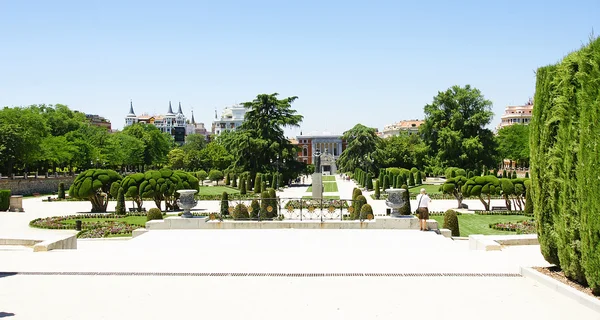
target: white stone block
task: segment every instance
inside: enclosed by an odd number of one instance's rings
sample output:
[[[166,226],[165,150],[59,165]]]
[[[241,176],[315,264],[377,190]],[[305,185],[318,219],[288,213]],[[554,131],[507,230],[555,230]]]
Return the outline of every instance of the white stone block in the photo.
[[[132,238],[139,236],[148,232],[148,230],[144,228],[140,228],[133,230],[132,234]]]
[[[163,230],[170,229],[170,220],[155,220],[147,221],[145,225],[145,228],[149,230]]]
[[[445,237],[450,238],[452,237],[452,231],[449,229],[440,229],[440,233]]]

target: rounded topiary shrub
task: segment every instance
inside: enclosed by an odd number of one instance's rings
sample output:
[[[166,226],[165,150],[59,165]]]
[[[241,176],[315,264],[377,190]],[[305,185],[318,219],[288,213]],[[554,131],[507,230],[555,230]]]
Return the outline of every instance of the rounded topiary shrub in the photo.
[[[373,210],[370,204],[364,204],[361,208],[360,215],[360,219],[363,220],[368,219],[372,219],[373,217]]]
[[[365,197],[362,195],[360,195],[356,197],[356,199],[353,204],[354,210],[351,217],[353,218],[351,219],[358,219],[360,215],[362,208],[367,202]]]
[[[161,210],[157,208],[152,208],[148,211],[147,216],[147,221],[156,220],[162,220],[163,218],[163,216]]]
[[[444,219],[443,228],[451,230],[452,234],[452,236],[458,237],[460,234],[459,228],[458,215],[456,211],[452,210],[447,210],[444,215]]]
[[[117,202],[115,210],[115,214],[122,215],[126,214],[126,208],[124,192],[123,188],[119,188],[117,195]]]
[[[362,195],[362,191],[360,189],[356,188],[354,188],[352,198],[352,200],[356,200],[357,197],[361,195]]]
[[[250,206],[250,216],[253,218],[258,218],[260,210],[260,205],[258,201],[259,200],[253,199]]]
[[[9,209],[11,193],[11,190],[0,190],[0,211],[6,211]]]
[[[233,211],[233,218],[237,220],[238,219],[249,219],[250,217],[248,210],[248,209],[244,204],[240,203],[241,204],[236,205]]]

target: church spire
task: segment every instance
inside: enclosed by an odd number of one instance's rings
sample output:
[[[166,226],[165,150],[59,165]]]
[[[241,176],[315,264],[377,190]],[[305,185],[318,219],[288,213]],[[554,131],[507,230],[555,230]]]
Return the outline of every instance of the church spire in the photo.
[[[130,108],[128,116],[132,116],[135,117],[135,114],[133,109],[132,100],[130,100]]]
[[[194,114],[193,113],[193,108],[191,111],[192,114],[191,119],[191,123],[194,124],[195,124]]]
[[[169,101],[169,109],[167,114],[170,115],[174,114],[172,110],[171,101]]]
[[[179,102],[178,113],[179,114],[183,114],[181,107],[181,102]]]

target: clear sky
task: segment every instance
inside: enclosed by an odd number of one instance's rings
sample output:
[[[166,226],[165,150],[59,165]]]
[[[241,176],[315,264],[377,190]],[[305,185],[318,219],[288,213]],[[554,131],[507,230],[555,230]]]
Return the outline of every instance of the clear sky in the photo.
[[[36,1],[0,0],[0,106],[17,106],[41,103],[64,103],[73,109],[108,117],[116,130],[122,128],[132,98],[136,113],[165,113],[170,99],[175,106],[180,100],[187,117],[193,107],[196,121],[203,121],[209,129],[216,108],[220,114],[223,107],[253,99],[257,94],[278,92],[283,97],[295,95],[300,98],[292,106],[305,117],[301,129],[287,131],[288,135],[318,131],[341,133],[358,123],[379,128],[399,120],[423,118],[423,107],[438,93],[456,84],[476,86],[494,105],[495,117],[490,127],[495,127],[505,106],[525,103],[535,92],[535,68],[552,63],[586,43],[593,32],[600,30],[600,0],[578,1],[531,0],[473,1],[226,1],[90,1]]]

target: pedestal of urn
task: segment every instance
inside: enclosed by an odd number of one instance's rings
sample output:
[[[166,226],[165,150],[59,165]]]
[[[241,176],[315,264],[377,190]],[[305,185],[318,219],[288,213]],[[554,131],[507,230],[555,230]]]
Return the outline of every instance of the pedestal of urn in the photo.
[[[392,209],[391,215],[395,217],[404,217],[404,215],[401,215],[399,209],[406,203],[403,199],[403,193],[408,191],[402,188],[397,189],[393,188],[391,189],[386,189],[385,192],[389,195],[386,201],[386,205]]]
[[[194,198],[194,194],[197,193],[197,190],[191,189],[186,189],[182,190],[177,190],[176,192],[180,195],[178,200],[177,201],[178,206],[183,209],[183,212],[182,217],[185,218],[192,218],[193,216],[191,213],[190,209],[196,206],[197,202]]]

